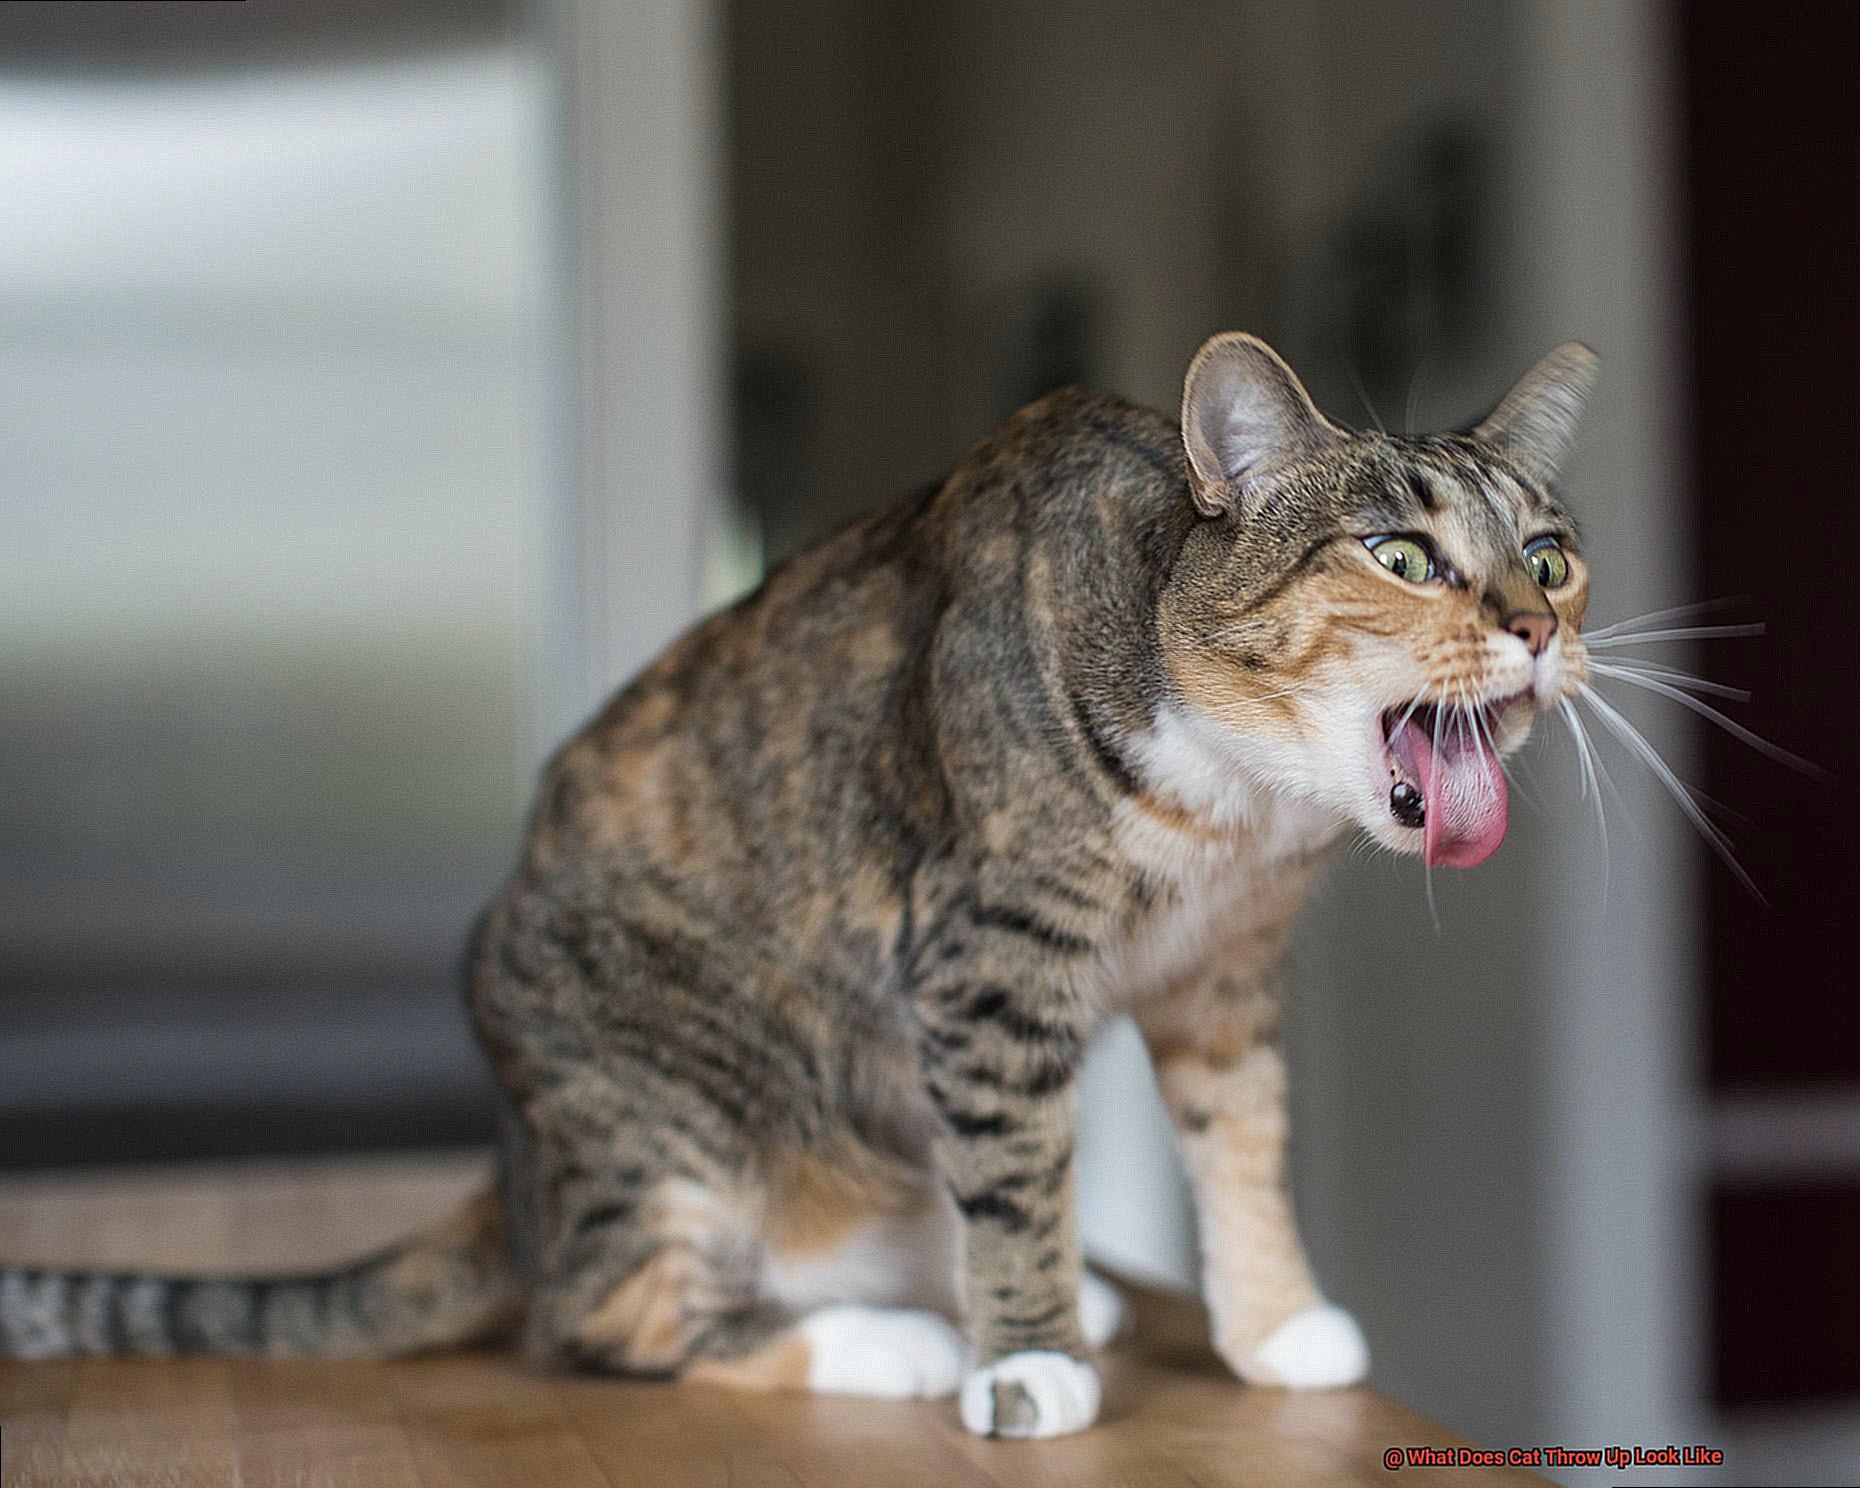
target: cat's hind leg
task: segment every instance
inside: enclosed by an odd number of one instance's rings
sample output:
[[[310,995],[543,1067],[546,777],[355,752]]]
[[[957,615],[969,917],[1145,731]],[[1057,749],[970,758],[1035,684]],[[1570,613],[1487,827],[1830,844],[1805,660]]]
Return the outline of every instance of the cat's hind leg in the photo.
[[[641,1068],[620,1079],[587,1070],[561,1080],[525,1103],[523,1182],[533,1230],[533,1271],[525,1344],[532,1359],[636,1375],[672,1377],[708,1348],[754,1346],[790,1321],[756,1306],[755,1184],[740,1156],[741,1136],[726,1116],[659,1072]]]
[[[813,1309],[749,1349],[695,1360],[683,1373],[688,1380],[750,1388],[783,1389],[895,1399],[946,1397],[954,1394],[963,1374],[966,1355],[961,1335],[946,1317],[928,1310],[841,1304]]]
[[[780,1208],[770,1204],[767,1167],[751,1159],[752,1143],[686,1091],[643,1072],[622,1091],[604,1081],[596,1088],[563,1088],[532,1111],[532,1146],[539,1174],[540,1273],[532,1301],[528,1342],[533,1357],[632,1375],[670,1377],[750,1388],[807,1390],[897,1398],[953,1394],[964,1365],[962,1338],[946,1317],[930,1309],[778,1295],[767,1286],[769,1232],[783,1223]]]
[[[954,1310],[955,1215],[948,1196],[930,1188],[920,1177],[848,1140],[771,1155],[763,1164],[768,1189],[761,1221],[763,1256],[758,1288],[763,1304],[788,1308],[797,1319],[793,1327],[750,1355],[696,1365],[689,1377],[755,1385],[771,1369],[814,1391],[905,1398],[954,1394],[965,1364],[966,1347],[948,1315]]]

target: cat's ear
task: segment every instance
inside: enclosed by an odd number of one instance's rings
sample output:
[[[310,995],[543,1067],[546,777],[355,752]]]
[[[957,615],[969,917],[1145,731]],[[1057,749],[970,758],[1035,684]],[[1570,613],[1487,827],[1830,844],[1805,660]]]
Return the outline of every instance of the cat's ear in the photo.
[[[1491,445],[1539,485],[1548,487],[1573,449],[1579,419],[1599,373],[1599,359],[1589,347],[1571,341],[1556,348],[1535,364],[1473,432],[1475,437]]]
[[[1228,513],[1243,516],[1271,476],[1308,455],[1341,432],[1324,419],[1292,369],[1265,343],[1247,333],[1227,332],[1207,340],[1195,356],[1185,377],[1181,424],[1190,470],[1191,495],[1198,510],[1209,518]]]

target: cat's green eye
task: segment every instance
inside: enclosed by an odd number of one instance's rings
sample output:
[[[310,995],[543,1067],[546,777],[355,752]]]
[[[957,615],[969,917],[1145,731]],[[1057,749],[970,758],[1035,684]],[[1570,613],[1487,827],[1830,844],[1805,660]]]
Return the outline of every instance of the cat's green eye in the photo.
[[[1415,583],[1424,583],[1435,576],[1435,566],[1430,552],[1420,541],[1409,537],[1395,536],[1369,540],[1368,546],[1371,553],[1380,564],[1397,576]]]
[[[1570,578],[1570,563],[1567,555],[1553,538],[1543,538],[1534,542],[1526,549],[1525,560],[1533,578],[1541,588],[1548,590],[1561,587]]]

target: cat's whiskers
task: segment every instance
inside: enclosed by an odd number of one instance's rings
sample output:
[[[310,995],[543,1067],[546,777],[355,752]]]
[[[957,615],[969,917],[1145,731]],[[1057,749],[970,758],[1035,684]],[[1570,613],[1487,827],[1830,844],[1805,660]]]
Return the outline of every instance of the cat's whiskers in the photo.
[[[1345,367],[1353,387],[1362,405],[1372,420],[1379,433],[1386,438],[1388,431],[1384,422],[1370,400],[1364,385],[1359,376],[1352,359],[1346,356]]]
[[[1384,730],[1385,738],[1390,741],[1394,740],[1412,719],[1420,708],[1428,705],[1426,697],[1420,693],[1411,698],[1398,718]]]
[[[1607,899],[1611,860],[1602,791],[1598,770],[1599,763],[1585,729],[1571,699],[1565,696],[1557,702],[1557,710],[1563,719],[1577,750],[1582,794],[1586,797],[1593,794],[1598,833],[1603,856],[1603,901]]]
[[[1768,741],[1709,704],[1702,701],[1672,682],[1654,675],[1596,664],[1593,669],[1603,676],[1629,684],[1671,699],[1718,726],[1731,736],[1766,756],[1825,783],[1831,783],[1834,777],[1821,767]]]
[[[1735,878],[1761,903],[1768,903],[1754,881],[1738,861],[1728,837],[1713,822],[1694,798],[1691,788],[1683,781],[1639,730],[1590,686],[1583,686],[1579,695],[1626,748],[1641,758]]]
[[[1487,704],[1483,702],[1470,711],[1476,738],[1489,753],[1502,775],[1511,776],[1507,762],[1500,751],[1497,736],[1497,718],[1489,712]],[[1540,807],[1534,790],[1529,788],[1525,779],[1519,778],[1517,784],[1520,792],[1534,810]]]
[[[1503,761],[1508,777],[1513,780],[1518,791],[1534,810],[1542,811],[1539,780],[1524,756],[1519,755],[1508,761]],[[1514,765],[1517,773],[1512,773]]]
[[[1460,689],[1460,699],[1456,707],[1456,719],[1461,740],[1465,741],[1469,736],[1474,746],[1484,753],[1489,746],[1493,759],[1497,757],[1496,746],[1492,745],[1483,726],[1484,702],[1474,700],[1471,682],[1462,682]],[[1503,774],[1502,762],[1500,768]]]
[[[1598,739],[1592,735],[1586,735],[1592,751],[1593,764],[1600,783],[1602,796],[1611,800],[1619,818],[1626,820],[1631,827],[1637,827],[1634,813],[1626,797],[1615,782],[1603,756]],[[1580,715],[1576,715],[1580,724]]]
[[[1590,650],[1609,650],[1644,642],[1755,637],[1765,634],[1765,626],[1759,622],[1739,625],[1676,627],[1605,636],[1581,636],[1585,647]]]
[[[1636,629],[1714,612],[1748,603],[1750,596],[1733,596],[1667,607],[1580,633],[1585,641],[1611,638]]]
[[[1423,856],[1426,900],[1431,920],[1437,936],[1442,932],[1433,890],[1432,865],[1424,851]],[[1440,742],[1440,728],[1443,709],[1437,705],[1432,711],[1432,749],[1434,758],[1438,758]]]
[[[1469,697],[1466,711],[1473,727],[1476,742],[1489,749],[1495,759],[1499,758],[1496,738],[1492,726],[1494,721],[1488,711],[1488,703],[1482,700],[1475,704]]]
[[[1458,741],[1463,744],[1466,740],[1473,722],[1470,685],[1464,678],[1455,684],[1451,713],[1453,731]]]
[[[1724,599],[1668,608],[1582,635],[1586,648],[1604,653],[1587,661],[1595,681],[1615,681],[1672,700],[1769,758],[1826,783],[1834,778],[1826,770],[1768,741],[1694,694],[1748,702],[1749,692],[1690,674],[1677,667],[1643,656],[1606,654],[1634,644],[1759,636],[1765,632],[1763,624],[1667,626],[1659,622],[1689,617],[1743,602],[1739,599]],[[1641,733],[1591,685],[1583,685],[1579,692],[1605,726],[1646,764],[1741,884],[1761,903],[1764,896],[1735,857],[1729,837],[1705,813],[1703,802],[1735,817],[1736,813],[1680,780]],[[1574,709],[1563,705],[1587,768],[1601,769],[1600,758],[1580,735],[1581,724]]]
[[[1415,432],[1422,376],[1429,363],[1429,354],[1423,351],[1417,359],[1411,377],[1405,407],[1405,430],[1410,433]]]
[[[1652,676],[1676,686],[1740,702],[1749,702],[1751,695],[1750,691],[1695,676],[1663,663],[1641,658],[1622,657],[1588,663],[1593,673],[1630,681],[1634,675]]]

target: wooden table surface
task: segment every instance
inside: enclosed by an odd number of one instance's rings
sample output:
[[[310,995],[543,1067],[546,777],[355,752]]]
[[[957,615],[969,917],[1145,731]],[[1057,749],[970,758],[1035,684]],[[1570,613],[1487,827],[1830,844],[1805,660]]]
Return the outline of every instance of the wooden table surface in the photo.
[[[824,1397],[752,1395],[708,1387],[535,1376],[499,1354],[481,1352],[390,1363],[295,1364],[197,1359],[0,1363],[0,1485],[340,1485],[344,1488],[538,1484],[542,1488],[893,1488],[897,1485],[1222,1488],[1226,1485],[1444,1483],[1490,1488],[1545,1481],[1528,1473],[1486,1469],[1384,1469],[1389,1446],[1461,1446],[1463,1439],[1364,1389],[1299,1395],[1239,1386],[1208,1351],[1200,1309],[1185,1299],[1135,1292],[1137,1328],[1104,1359],[1105,1407],[1098,1426],[1077,1436],[1028,1444],[979,1441],[960,1430],[952,1403],[885,1403]],[[481,1158],[417,1156],[0,1179],[0,1258],[14,1262],[201,1269],[295,1268],[323,1263],[380,1244],[444,1211],[483,1179]]]

